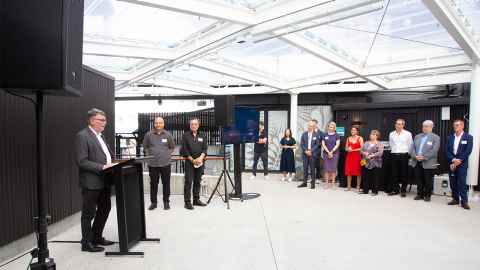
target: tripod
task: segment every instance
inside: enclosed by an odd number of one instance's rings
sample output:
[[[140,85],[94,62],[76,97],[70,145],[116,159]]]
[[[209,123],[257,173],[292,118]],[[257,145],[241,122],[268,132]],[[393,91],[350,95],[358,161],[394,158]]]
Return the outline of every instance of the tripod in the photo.
[[[223,144],[223,160],[222,158],[223,164],[223,168],[221,173],[218,179],[214,189],[211,194],[207,202],[208,205],[217,191],[218,194],[227,205],[227,209],[230,209],[229,196],[227,188],[227,177],[232,187],[236,187],[235,186],[226,167],[226,146],[227,145]],[[218,189],[220,184],[223,179],[224,189],[224,193],[225,199],[222,195]]]

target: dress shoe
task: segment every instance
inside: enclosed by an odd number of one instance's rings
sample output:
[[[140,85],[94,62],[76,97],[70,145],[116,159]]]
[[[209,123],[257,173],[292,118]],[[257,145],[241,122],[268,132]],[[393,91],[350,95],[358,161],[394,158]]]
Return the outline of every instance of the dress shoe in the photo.
[[[452,200],[447,204],[450,205],[458,205],[459,203],[460,202],[456,200]]]
[[[425,202],[430,202],[431,201],[431,197],[429,196],[425,196],[424,199]]]
[[[371,192],[371,196],[378,196],[378,192],[373,192],[372,194]]]
[[[299,185],[298,188],[302,188],[307,187],[307,184],[305,183],[303,183]]]
[[[108,246],[115,244],[113,243],[115,242],[108,240],[106,240],[106,239],[102,237],[101,239],[97,239],[91,242],[95,245]]]
[[[388,193],[388,196],[394,196],[400,194],[397,192],[392,192]]]
[[[169,202],[165,202],[164,205],[164,210],[169,210],[170,208]]]
[[[461,207],[467,210],[470,210],[471,209],[468,203],[463,203],[462,202]]]
[[[404,192],[402,192],[401,195],[402,198],[405,198],[406,197],[406,193]]]
[[[149,206],[148,210],[155,210],[153,209],[157,208],[157,203],[153,203]]]
[[[420,200],[424,199],[424,197],[420,195],[418,195],[414,197],[414,200]]]
[[[199,200],[194,200],[193,205],[198,206],[204,207],[208,204],[206,204]]]
[[[310,189],[315,189],[315,185],[311,185]]]
[[[184,207],[189,210],[194,210],[194,209],[193,205],[189,202],[184,204],[186,205]]]
[[[87,244],[82,244],[82,246],[81,250],[87,252],[100,252],[104,251],[104,248],[102,247],[97,246],[91,243],[85,243]]]

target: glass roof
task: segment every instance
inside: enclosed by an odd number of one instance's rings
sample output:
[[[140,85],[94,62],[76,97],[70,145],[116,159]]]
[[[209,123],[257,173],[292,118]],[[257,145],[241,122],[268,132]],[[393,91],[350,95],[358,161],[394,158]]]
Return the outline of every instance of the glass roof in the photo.
[[[100,3],[92,7],[86,5],[95,3],[85,2],[86,9],[84,21],[84,34],[101,38],[113,38],[116,40],[134,41],[140,45],[149,45],[160,48],[173,48],[179,45],[180,41],[216,22],[217,21],[211,19],[179,13],[169,11],[161,9],[118,1],[108,0],[101,0]]]
[[[259,70],[288,81],[301,79],[324,73],[339,71],[340,69],[329,63],[296,47],[291,46],[285,42],[278,39],[272,39],[258,43],[254,43],[250,41],[244,42],[240,44],[234,44],[220,51],[218,56],[232,62],[236,62],[253,70]]]
[[[386,3],[379,7],[372,6],[369,11],[364,9],[365,14],[327,24],[306,30],[304,36],[320,44],[324,44],[339,55],[348,60],[364,65],[370,65],[390,63],[399,60],[408,60],[438,56],[460,51],[461,49],[449,34],[424,5],[421,0],[391,0],[387,8]]]
[[[218,20],[211,18],[212,14],[172,2],[173,7],[168,10],[148,5],[162,0],[125,1],[105,0],[85,0],[84,41],[90,45],[83,59],[85,64],[118,78],[117,85],[133,85],[137,83],[151,83],[155,78],[205,87],[211,86],[260,84],[268,80],[276,88],[287,90],[290,82],[297,86],[315,84],[315,80],[307,79],[324,77],[328,80],[339,80],[357,75],[363,81],[368,74],[362,75],[362,70],[378,70],[387,64],[393,66],[397,63],[403,65],[411,60],[421,60],[439,57],[465,55],[461,48],[421,0],[336,0],[317,7],[308,8],[308,1],[303,1],[305,9],[298,13],[301,1],[285,0],[190,0],[201,1],[204,7],[210,5],[214,9],[221,5],[250,11],[249,15],[264,19],[263,13],[278,18],[267,23],[277,26],[274,31],[255,34],[257,28],[244,30],[243,37],[235,39],[236,34],[224,30],[242,21],[240,17],[231,22],[227,14],[218,14]],[[455,4],[454,9],[464,21],[480,45],[480,0],[447,0]],[[399,72],[389,65],[388,74],[379,76],[387,81],[406,78],[468,71],[469,63],[453,61],[454,67],[449,68],[437,67],[424,71]],[[148,59],[150,51],[159,53],[151,58],[168,59],[173,67],[159,74],[151,74],[140,81],[127,80],[136,73],[149,70],[167,62]],[[113,54],[106,50],[97,53],[94,48],[104,45],[116,50]],[[329,62],[322,60],[322,52],[332,53],[340,58],[333,57]],[[345,66],[345,61],[353,68],[346,72],[339,66]],[[320,49],[314,54],[310,54],[312,44]],[[212,62],[212,67],[202,67],[202,63]],[[289,37],[294,37],[296,42],[288,41]],[[276,7],[283,11],[275,14]],[[168,0],[161,5],[169,5]],[[248,27],[248,19],[243,27]],[[121,80],[126,80],[124,84],[120,84]],[[309,19],[300,20],[304,16]]]

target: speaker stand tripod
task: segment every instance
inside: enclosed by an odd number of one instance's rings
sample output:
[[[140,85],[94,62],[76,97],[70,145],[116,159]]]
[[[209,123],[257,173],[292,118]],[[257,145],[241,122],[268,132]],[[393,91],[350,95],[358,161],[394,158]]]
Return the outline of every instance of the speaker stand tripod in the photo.
[[[223,164],[223,168],[221,173],[218,179],[214,189],[211,194],[207,202],[207,204],[209,204],[216,192],[217,193],[227,205],[227,209],[230,209],[229,196],[228,190],[227,187],[227,177],[232,187],[236,188],[233,182],[227,169],[226,162],[226,147],[224,143],[223,145],[223,160],[222,158]],[[218,189],[220,184],[223,180],[224,190],[224,196],[222,195]]]

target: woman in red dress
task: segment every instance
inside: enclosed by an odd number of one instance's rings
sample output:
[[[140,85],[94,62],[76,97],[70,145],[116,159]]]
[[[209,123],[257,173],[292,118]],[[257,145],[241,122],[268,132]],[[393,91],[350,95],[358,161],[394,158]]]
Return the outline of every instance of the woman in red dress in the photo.
[[[351,127],[351,136],[346,139],[345,149],[347,153],[345,163],[345,174],[347,177],[347,190],[350,191],[351,189],[352,176],[356,176],[357,180],[357,189],[360,193],[361,181],[361,155],[360,151],[363,145],[363,138],[359,135],[359,131],[358,127]]]

